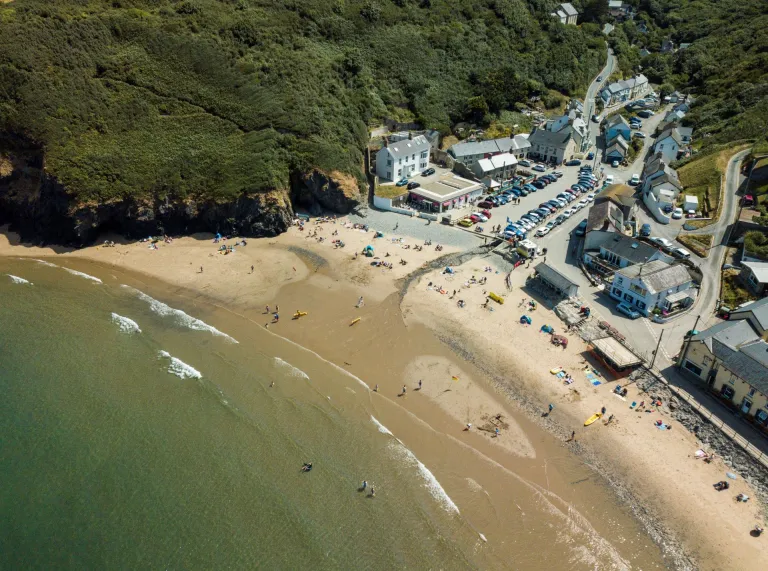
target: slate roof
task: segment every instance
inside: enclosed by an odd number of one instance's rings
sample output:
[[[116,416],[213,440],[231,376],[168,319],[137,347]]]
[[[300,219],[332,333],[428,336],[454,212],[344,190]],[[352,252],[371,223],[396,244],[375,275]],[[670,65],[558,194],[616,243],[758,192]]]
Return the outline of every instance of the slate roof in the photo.
[[[543,128],[538,128],[530,135],[529,140],[532,144],[536,144],[554,147],[564,147],[567,143],[571,136],[571,128],[564,128],[557,132],[549,131]]]
[[[624,126],[628,129],[630,128],[629,124],[621,114],[617,113],[612,115],[606,120],[605,125],[606,130],[618,124],[622,124]]]
[[[663,131],[659,136],[656,141],[655,145],[657,145],[668,137],[672,137],[678,144],[680,147],[683,144],[679,134],[674,126],[670,126]]]
[[[645,263],[632,265],[616,272],[630,279],[639,279],[651,293],[658,293],[664,290],[674,288],[693,281],[685,266],[679,265],[670,265],[662,260],[657,260]]]
[[[713,341],[716,339],[722,344],[734,351],[738,349],[742,344],[752,342],[760,338],[746,320],[730,321],[723,321],[699,333],[692,338],[693,341],[700,341],[704,343],[712,353],[714,352]]]
[[[422,135],[418,135],[411,140],[407,139],[388,144],[389,151],[395,159],[403,158],[409,155],[420,153],[424,151],[429,151],[430,147],[429,141]]]
[[[574,295],[577,293],[578,285],[562,274],[557,270],[544,262],[537,264],[534,268],[544,280],[553,286],[561,292],[567,294],[575,288]]]
[[[756,320],[762,329],[764,331],[768,330],[768,298],[763,298],[763,299],[755,301],[735,311],[731,311],[731,318],[741,316],[746,317],[748,313],[753,313]]]
[[[514,138],[507,137],[496,139],[494,140],[500,152],[508,152],[511,150],[515,151],[530,148],[531,145],[527,138],[517,134]]]
[[[577,10],[569,3],[563,3],[559,5],[567,15],[572,16],[577,15],[579,14]]]
[[[677,131],[681,139],[686,139],[690,140],[692,136],[693,128],[689,127],[679,127],[678,126]]]
[[[595,198],[595,203],[597,204],[610,201],[620,206],[633,206],[635,202],[634,194],[635,192],[633,188],[621,183],[617,183],[609,186]]]
[[[612,239],[602,244],[601,248],[616,255],[620,258],[628,261],[633,264],[639,264],[647,261],[657,253],[657,249],[647,244],[621,234],[616,234]]]
[[[609,201],[606,201],[601,203],[593,204],[590,209],[588,214],[586,231],[588,232],[606,229],[606,221],[618,231],[623,230],[624,222],[623,213],[619,207]]]
[[[481,155],[491,153],[498,153],[500,150],[495,140],[486,140],[488,141],[465,142],[457,143],[451,146],[449,150],[453,156],[459,159],[464,156]]]
[[[762,262],[742,262],[742,265],[748,267],[752,272],[755,276],[759,283],[768,283],[768,263]]]
[[[608,146],[607,151],[610,151],[615,145],[619,145],[624,151],[628,151],[628,143],[620,133],[616,133],[612,138],[607,141]]]

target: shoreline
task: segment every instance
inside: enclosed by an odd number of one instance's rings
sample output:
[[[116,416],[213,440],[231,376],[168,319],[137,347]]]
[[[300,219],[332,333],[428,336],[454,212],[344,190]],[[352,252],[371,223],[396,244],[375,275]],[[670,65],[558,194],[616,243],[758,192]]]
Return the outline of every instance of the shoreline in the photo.
[[[691,560],[692,556],[670,528],[663,515],[656,512],[621,476],[609,457],[600,453],[595,446],[581,442],[561,443],[570,434],[565,426],[552,418],[544,419],[536,415],[542,410],[534,401],[543,395],[528,383],[510,383],[473,347],[471,331],[454,332],[455,337],[440,333],[439,329],[424,325],[446,349],[481,372],[490,382],[490,392],[500,395],[526,416],[527,420],[560,439],[561,445],[578,457],[611,490],[613,495],[629,510],[663,552],[667,562],[679,569],[698,568]],[[292,236],[290,240],[264,239],[260,245],[277,245],[278,256],[267,255],[265,259],[273,261],[280,257],[279,263],[293,268],[293,272],[284,272],[278,285],[261,290],[255,295],[260,301],[283,297],[284,288],[302,286],[314,279],[314,287],[332,287],[332,279],[318,271],[325,267],[338,272],[336,282],[342,282],[340,287],[365,287],[366,299],[377,300],[379,305],[393,295],[406,329],[412,328],[410,316],[409,297],[420,281],[442,266],[445,261],[470,263],[487,248],[480,246],[469,252],[449,251],[430,260],[409,260],[409,264],[421,261],[422,265],[415,270],[411,267],[390,275],[366,275],[346,267],[336,256],[317,252],[312,243],[301,246]],[[163,279],[167,285],[176,289],[176,294],[190,301],[203,301],[261,326],[255,315],[263,315],[258,303],[242,303],[242,297],[227,301],[227,293],[242,286],[242,281],[215,289],[208,287],[197,288]],[[146,273],[117,262],[104,259],[113,250],[104,248],[96,256],[92,248],[67,254],[61,257],[76,260],[81,259],[105,268],[142,274],[148,281],[161,278],[151,271]],[[269,332],[309,351],[355,378],[355,374],[336,363],[334,359],[306,343],[270,328]],[[0,255],[23,257],[46,257],[57,254],[41,252],[36,248],[28,248],[21,256],[16,247],[0,244]],[[558,418],[567,407],[557,404]],[[573,413],[567,422],[572,423],[577,416]],[[122,247],[137,249],[139,244]],[[264,254],[261,247],[257,255]]]

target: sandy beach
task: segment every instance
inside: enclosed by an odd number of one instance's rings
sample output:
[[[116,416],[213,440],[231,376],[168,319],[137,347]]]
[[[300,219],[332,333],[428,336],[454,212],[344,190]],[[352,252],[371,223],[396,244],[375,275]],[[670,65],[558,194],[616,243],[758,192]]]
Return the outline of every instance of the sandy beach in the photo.
[[[586,380],[585,367],[601,371],[578,336],[570,335],[568,349],[553,346],[539,328],[546,323],[563,333],[562,322],[541,303],[531,312],[524,302],[531,297],[521,289],[530,270],[522,267],[512,273],[508,288],[505,270],[494,256],[473,258],[445,273],[443,268],[426,271],[427,264],[458,249],[431,245],[387,233],[379,239],[341,219],[323,224],[309,224],[272,239],[248,240],[244,247],[236,237],[217,244],[210,235],[179,238],[151,249],[148,243],[127,243],[111,235],[102,238],[116,241],[115,247],[96,246],[76,251],[20,245],[13,233],[0,232],[0,256],[42,258],[76,270],[84,260],[109,270],[135,272],[141,279],[169,284],[180,295],[204,299],[310,349],[377,388],[371,401],[380,405],[385,424],[397,426],[391,407],[403,409],[424,425],[424,438],[433,433],[442,434],[440,454],[461,452],[465,459],[476,454],[481,465],[462,475],[469,498],[493,487],[483,470],[506,468],[541,478],[540,454],[549,459],[567,448],[619,489],[618,495],[630,511],[652,522],[670,567],[709,569],[760,569],[768,554],[765,539],[750,537],[748,532],[762,517],[755,492],[739,477],[727,492],[717,493],[711,485],[724,478],[728,468],[718,459],[707,465],[693,456],[702,446],[695,436],[671,420],[662,407],[640,412],[630,408],[632,401],[651,401],[632,384],[623,398],[611,393],[616,384],[603,376],[601,385],[593,386]],[[588,505],[588,494],[565,482],[552,482],[551,494]],[[604,407],[613,420],[583,427],[584,420]],[[542,428],[557,436],[556,445],[543,445],[535,435]],[[575,379],[569,386],[549,372],[560,366]],[[488,291],[503,295],[505,303],[485,303]],[[732,499],[740,492],[753,498],[745,505]],[[531,327],[518,323],[523,312],[533,317]],[[407,285],[405,278],[419,268],[424,273]],[[370,259],[359,254],[367,244],[376,252]],[[696,563],[690,564],[678,552],[678,543]],[[231,254],[218,253],[220,245],[235,246]],[[659,430],[654,423],[661,418],[672,430]],[[280,321],[273,323],[272,312],[280,305]],[[372,262],[392,263],[392,269],[373,266]],[[293,311],[307,311],[307,315],[293,320]],[[609,521],[603,532],[610,535]]]

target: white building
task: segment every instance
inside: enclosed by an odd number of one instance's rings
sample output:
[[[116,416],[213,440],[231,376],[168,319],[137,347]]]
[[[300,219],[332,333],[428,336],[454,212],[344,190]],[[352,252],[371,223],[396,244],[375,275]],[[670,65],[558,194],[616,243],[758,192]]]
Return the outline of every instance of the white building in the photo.
[[[509,153],[502,153],[491,157],[479,160],[472,165],[472,170],[475,175],[487,183],[494,181],[500,181],[509,179],[514,175],[518,161],[516,157]]]
[[[654,145],[653,150],[654,153],[661,153],[666,163],[670,163],[676,160],[679,152],[683,146],[681,138],[675,126],[671,126],[663,131],[658,137]]]
[[[429,163],[430,142],[422,134],[418,136],[394,142],[388,142],[385,138],[385,145],[376,153],[376,174],[382,179],[391,181],[409,177],[427,168]]]
[[[639,263],[616,271],[610,293],[614,299],[625,302],[647,317],[657,307],[663,311],[670,311],[676,307],[689,305],[695,297],[696,293],[693,289],[693,281],[687,269],[682,264],[670,265],[662,260],[656,260],[645,263]]]
[[[448,149],[448,153],[455,159],[471,169],[476,162],[482,159],[486,159],[499,154],[508,153],[515,156],[519,160],[526,157],[531,145],[526,136],[520,135],[514,136],[482,141],[456,143]]]
[[[576,25],[579,13],[570,3],[562,3],[555,12],[550,15],[558,19],[559,19],[562,24],[567,24]]]

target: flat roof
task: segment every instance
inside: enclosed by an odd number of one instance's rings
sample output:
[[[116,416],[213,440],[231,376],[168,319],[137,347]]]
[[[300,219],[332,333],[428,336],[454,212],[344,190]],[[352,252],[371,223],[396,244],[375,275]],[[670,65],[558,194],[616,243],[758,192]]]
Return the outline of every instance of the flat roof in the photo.
[[[481,183],[468,180],[453,174],[446,174],[431,182],[426,183],[417,188],[410,190],[410,192],[431,200],[438,202],[442,202],[453,199],[466,194],[475,190],[480,191],[484,187]]]
[[[643,361],[623,345],[616,339],[612,337],[606,337],[592,340],[591,343],[596,350],[616,365],[621,368],[639,364]]]

